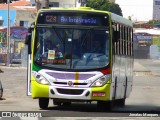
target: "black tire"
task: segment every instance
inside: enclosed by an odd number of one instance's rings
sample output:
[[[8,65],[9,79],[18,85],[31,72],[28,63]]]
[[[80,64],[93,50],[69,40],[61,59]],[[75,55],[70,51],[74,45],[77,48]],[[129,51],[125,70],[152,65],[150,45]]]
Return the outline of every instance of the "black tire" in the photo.
[[[3,94],[3,89],[1,81],[0,82],[0,98],[2,98]]]
[[[116,105],[122,107],[126,106],[125,105],[125,99],[117,99],[119,100],[115,100]]]
[[[49,102],[49,98],[39,98],[39,107],[42,109],[47,109],[48,107]]]
[[[98,111],[104,111],[111,112],[113,110],[114,104],[113,106],[113,101],[98,101],[97,104]]]

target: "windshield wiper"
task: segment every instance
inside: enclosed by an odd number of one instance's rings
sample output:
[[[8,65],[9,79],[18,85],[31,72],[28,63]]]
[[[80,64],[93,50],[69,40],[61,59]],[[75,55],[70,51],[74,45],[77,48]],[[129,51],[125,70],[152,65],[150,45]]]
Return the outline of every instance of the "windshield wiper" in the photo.
[[[81,48],[85,43],[85,41],[88,35],[90,35],[89,32],[90,34],[92,29],[93,30],[95,28],[90,28],[86,33],[83,39],[82,38]]]
[[[63,45],[64,41],[62,37],[61,37],[59,33],[53,25],[52,27],[53,29],[60,40]]]

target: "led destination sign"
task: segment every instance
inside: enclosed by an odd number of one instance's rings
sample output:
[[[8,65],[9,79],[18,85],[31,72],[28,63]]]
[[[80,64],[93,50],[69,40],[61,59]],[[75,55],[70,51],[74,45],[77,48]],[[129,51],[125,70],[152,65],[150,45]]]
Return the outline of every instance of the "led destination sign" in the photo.
[[[62,16],[60,17],[60,21],[61,23],[72,24],[97,24],[98,20],[99,19],[94,18],[90,17],[92,18],[88,17],[83,18],[79,17],[74,17],[66,16]]]
[[[61,13],[56,13],[44,12],[46,13],[41,13],[38,18],[37,23],[40,24],[52,24],[73,25],[77,25],[94,26],[104,26],[108,25],[108,19],[107,15],[101,14],[94,14],[82,13],[84,14],[80,13],[81,14],[67,13],[68,14],[64,13],[65,14]]]

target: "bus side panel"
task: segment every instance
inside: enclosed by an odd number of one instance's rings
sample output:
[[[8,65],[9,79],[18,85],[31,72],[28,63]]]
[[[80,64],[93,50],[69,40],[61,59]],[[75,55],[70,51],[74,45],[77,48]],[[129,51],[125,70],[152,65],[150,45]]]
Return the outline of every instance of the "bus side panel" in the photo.
[[[129,96],[132,90],[133,82],[133,59],[131,58],[129,59],[128,60],[128,64],[130,69],[128,71],[128,79],[127,82],[128,80],[127,85],[126,97],[130,97]]]
[[[121,95],[121,87],[122,87],[120,83],[120,78],[121,80],[120,76],[121,78],[120,74],[121,60],[121,56],[118,56],[116,60],[116,82],[115,80],[116,84],[115,82],[116,86],[115,84],[116,89],[115,93],[116,91],[114,98],[115,96],[115,99],[119,98]]]
[[[113,100],[114,99],[115,85],[116,74],[115,69],[116,71],[115,60],[116,56],[114,54],[113,56],[112,59],[113,57],[112,68],[112,77],[111,81],[110,94],[110,100]]]
[[[114,100],[115,99],[117,94],[120,94],[118,93],[117,92],[117,91],[119,88],[117,84],[118,81],[120,77],[120,71],[119,73],[120,69],[120,56],[118,55],[113,55],[113,59],[112,70],[112,82],[110,91],[111,95],[110,96],[110,100]]]
[[[125,95],[125,90],[126,78],[127,74],[126,76],[126,67],[127,63],[126,65],[127,61],[127,56],[122,56],[121,59],[121,65],[120,69],[121,67],[120,72],[120,77],[121,75],[120,79],[121,89],[121,93],[119,97],[117,98],[119,99],[123,99]]]

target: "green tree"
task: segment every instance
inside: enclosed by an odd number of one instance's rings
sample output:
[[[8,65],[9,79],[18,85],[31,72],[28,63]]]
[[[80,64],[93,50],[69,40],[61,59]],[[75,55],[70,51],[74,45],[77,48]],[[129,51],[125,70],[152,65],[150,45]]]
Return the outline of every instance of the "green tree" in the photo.
[[[110,2],[108,1],[110,0],[87,0],[87,2],[86,6],[89,7],[90,7],[97,10],[101,10],[108,11],[112,12],[121,16],[123,16],[122,13],[122,11],[118,4]]]
[[[160,20],[149,20],[148,24],[152,24],[152,25],[156,24],[160,24]]]

